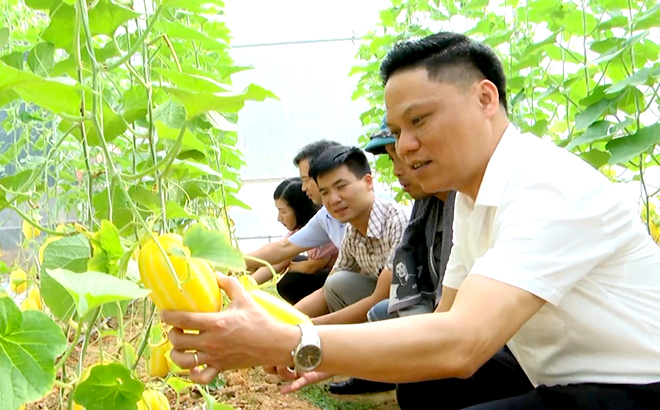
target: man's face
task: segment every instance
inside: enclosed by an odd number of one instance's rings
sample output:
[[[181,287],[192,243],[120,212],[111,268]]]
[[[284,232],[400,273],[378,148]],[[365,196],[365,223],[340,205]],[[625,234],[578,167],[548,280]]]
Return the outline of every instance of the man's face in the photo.
[[[373,201],[372,189],[373,187],[371,175],[368,174],[359,180],[346,166],[342,166],[317,178],[318,186],[323,204],[333,217],[343,223],[349,223],[369,209]]]
[[[415,200],[422,199],[430,195],[423,191],[417,180],[412,175],[412,168],[406,165],[404,161],[400,159],[396,152],[395,144],[391,144],[384,146],[393,164],[393,171],[404,191],[405,191]]]
[[[429,79],[427,70],[423,67],[398,71],[390,77],[385,88],[385,96],[388,126],[397,139],[396,151],[401,159],[409,166],[413,168],[411,176],[417,180],[424,191],[433,193],[442,191],[457,190],[474,185],[476,180],[482,176],[492,152],[484,143],[483,137],[492,131],[488,118],[494,116],[493,105],[498,103],[492,100],[492,83],[484,85],[487,80],[477,81],[472,85],[456,84]]]
[[[318,187],[316,183],[313,179],[309,177],[309,170],[310,166],[308,158],[300,161],[298,165],[299,173],[300,177],[302,181],[302,189],[305,193],[315,205],[319,205],[322,203],[321,196],[319,192]]]

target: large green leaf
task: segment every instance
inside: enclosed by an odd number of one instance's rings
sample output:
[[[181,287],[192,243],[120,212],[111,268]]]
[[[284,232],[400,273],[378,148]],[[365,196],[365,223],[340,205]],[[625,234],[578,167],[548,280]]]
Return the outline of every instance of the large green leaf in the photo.
[[[77,78],[77,67],[74,54],[71,54],[67,59],[57,62],[50,71],[50,76],[62,76],[65,74],[73,78]],[[95,58],[98,63],[102,63],[108,59],[119,55],[119,51],[113,42],[109,42],[103,48],[95,48]],[[81,51],[81,61],[83,69],[90,70],[92,66],[91,59],[86,47],[83,47]]]
[[[89,20],[89,26],[92,36],[101,35],[112,36],[120,25],[129,20],[138,17],[138,13],[126,7],[118,5],[110,0],[99,0],[94,8],[90,9],[88,14]],[[68,5],[57,2],[51,7],[50,14],[50,25],[43,31],[41,38],[52,43],[59,48],[70,49],[73,43],[74,33],[74,24],[76,19],[74,6]]]
[[[188,119],[192,119],[203,113],[210,111],[215,111],[225,113],[236,113],[241,110],[247,100],[263,101],[267,98],[271,98],[279,100],[273,93],[257,85],[252,84],[239,93],[197,93],[175,88],[163,87],[166,91],[185,106]]]
[[[13,91],[24,100],[35,104],[56,113],[65,113],[71,115],[79,115],[80,103],[80,97],[77,90],[87,89],[70,79],[61,78],[57,79],[45,79],[32,73],[20,70],[9,66],[3,62],[0,62],[0,93],[6,90]]]
[[[108,303],[124,301],[129,301],[146,297],[151,291],[141,288],[131,280],[120,279],[111,275],[99,272],[86,272],[81,274],[72,272],[64,269],[48,269],[48,274],[64,288],[73,299],[76,304],[79,316],[84,316],[90,311],[104,304]]]
[[[593,149],[580,154],[579,153],[579,157],[586,161],[596,169],[598,169],[604,165],[607,164],[610,158],[611,157],[609,153],[594,149]]]
[[[191,27],[188,27],[179,22],[172,22],[164,20],[160,20],[156,25],[156,27],[159,31],[166,32],[169,38],[190,41],[194,41],[203,47],[208,50],[218,51],[225,50],[229,47],[227,43],[218,39],[211,38],[202,32]]]
[[[24,53],[17,51],[0,57],[0,61],[4,62],[7,65],[16,69],[21,70],[23,69],[24,62],[25,56],[24,58]],[[2,105],[0,102],[0,106]]]
[[[48,10],[51,8],[53,4],[56,0],[24,0],[25,4],[29,7],[33,9],[42,10]]]
[[[232,246],[229,234],[225,231],[212,231],[207,228],[201,223],[197,223],[188,229],[183,236],[183,243],[190,249],[192,257],[205,259],[214,265],[222,269],[237,271],[245,270],[245,264],[243,256],[241,252]]]
[[[10,33],[9,29],[5,27],[0,27],[0,51],[6,45],[9,39]]]
[[[182,105],[168,98],[168,100],[154,109],[154,120],[162,122],[166,126],[172,129],[180,129],[184,125],[186,118],[186,110]]]
[[[127,128],[126,123],[131,123],[136,120],[145,116],[147,112],[147,107],[134,107],[121,115],[111,108],[108,103],[103,101],[103,136],[106,142],[110,142],[125,132]],[[90,146],[101,146],[101,140],[98,132],[91,121],[84,121],[87,137],[87,141]],[[67,121],[62,121],[58,128],[63,131],[71,127],[72,123]],[[92,97],[92,93],[85,93],[85,99],[87,107],[91,107]],[[78,127],[71,133],[81,140],[82,138],[81,132]]]
[[[611,124],[609,121],[597,121],[590,125],[581,135],[574,139],[568,144],[566,148],[570,150],[581,144],[585,144],[604,139],[612,135],[609,131]]]
[[[129,223],[133,221],[134,217],[125,197],[125,193],[115,186],[112,192],[112,203],[110,204],[108,197],[108,190],[104,189],[93,196],[92,202],[95,210],[95,218],[99,220],[110,219],[109,206],[112,206],[112,220],[116,227],[121,230],[123,228]]]
[[[119,266],[119,262],[124,254],[124,250],[122,246],[118,229],[109,220],[103,220],[99,231],[95,232],[91,240],[93,251],[93,255],[87,265],[88,270],[108,273],[112,275],[116,275]]]
[[[144,388],[143,383],[138,380],[131,371],[121,364],[117,363],[112,363],[105,365],[98,365],[93,367],[87,379],[76,388],[73,397],[76,402],[82,405],[88,410],[137,410],[137,402],[141,399]]]
[[[197,150],[201,152],[206,152],[208,147],[200,141],[187,129],[185,132],[181,148],[181,152],[192,150]],[[159,121],[156,124],[156,128],[159,138],[169,140],[175,141],[178,137],[180,133],[180,130],[177,130],[167,127],[163,122]]]
[[[173,201],[166,201],[166,213],[168,219],[198,219],[198,216],[191,214],[187,211],[181,206],[177,203]]]
[[[647,82],[651,73],[651,68],[642,68],[624,80],[614,84],[605,91],[608,94],[614,94],[628,87],[633,87],[644,84]]]
[[[616,100],[601,99],[601,100],[594,104],[586,108],[586,109],[575,116],[575,127],[577,131],[585,129],[602,117],[607,113],[616,102]]]
[[[22,312],[10,298],[3,296],[0,300],[0,410],[15,410],[25,403],[38,400],[51,391],[55,378],[55,359],[65,351],[67,345],[66,340],[59,326],[44,313],[32,310]]]
[[[618,138],[608,142],[606,148],[612,155],[609,161],[610,164],[623,164],[648,150],[660,142],[660,122],[651,126],[642,128],[634,134]]]
[[[231,91],[231,86],[219,83],[219,82],[209,77],[196,74],[183,73],[178,71],[160,68],[153,68],[153,70],[161,75],[171,82],[175,86],[193,92],[209,92],[211,93]]]
[[[197,162],[188,160],[181,160],[175,159],[172,164],[170,170],[175,173],[181,180],[185,176],[193,178],[203,176],[214,176],[220,178],[224,176],[222,174],[217,172],[207,165],[202,163]]]
[[[32,72],[40,76],[46,76],[50,69],[54,66],[55,48],[53,44],[45,42],[40,42],[29,52],[27,59],[27,63]]]
[[[660,27],[660,4],[656,4],[656,5],[646,11],[642,13],[637,14],[634,19],[635,22],[633,26],[634,30],[643,30]]]
[[[41,273],[41,293],[44,301],[54,315],[59,319],[65,321],[72,316],[75,310],[75,302],[66,289],[65,289],[55,280],[49,275],[48,270],[61,268],[72,272],[81,273],[87,271],[87,264],[90,258],[90,246],[88,241],[82,234],[73,236],[65,237],[59,240],[49,243],[44,250],[44,258]]]

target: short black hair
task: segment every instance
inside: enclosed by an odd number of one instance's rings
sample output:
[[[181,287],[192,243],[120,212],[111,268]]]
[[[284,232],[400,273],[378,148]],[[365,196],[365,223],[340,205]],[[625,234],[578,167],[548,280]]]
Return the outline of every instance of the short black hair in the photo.
[[[299,177],[287,179],[280,183],[274,191],[273,199],[276,200],[280,199],[286,202],[293,210],[296,220],[296,228],[301,228],[306,225],[319,209],[320,207],[316,206],[302,190],[302,181]]]
[[[342,166],[346,166],[359,180],[366,175],[371,173],[370,165],[363,151],[357,147],[339,146],[335,146],[329,148],[320,155],[310,162],[309,176],[315,180],[319,177]]]
[[[468,81],[486,79],[490,81],[497,87],[500,103],[508,112],[506,92],[506,79],[501,61],[490,47],[475,41],[462,34],[447,32],[440,32],[421,39],[407,40],[396,44],[387,54],[380,67],[381,80],[386,83],[395,72],[402,69],[424,67],[428,71],[430,79],[455,83]]]
[[[318,156],[323,152],[330,147],[337,146],[341,145],[337,142],[323,139],[309,144],[303,147],[294,158],[293,162],[296,167],[298,167],[300,162],[304,160],[308,160],[311,163],[312,160]]]

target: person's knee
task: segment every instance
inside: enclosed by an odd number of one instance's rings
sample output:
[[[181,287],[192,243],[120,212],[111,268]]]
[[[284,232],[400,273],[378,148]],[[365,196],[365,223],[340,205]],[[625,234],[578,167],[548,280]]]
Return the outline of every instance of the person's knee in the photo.
[[[323,287],[326,298],[330,295],[340,295],[345,292],[350,274],[349,272],[342,271],[338,271],[328,276]]]
[[[397,315],[388,312],[389,304],[389,299],[386,299],[379,302],[375,305],[368,311],[367,316],[369,322],[373,322],[385,320],[397,317]]]

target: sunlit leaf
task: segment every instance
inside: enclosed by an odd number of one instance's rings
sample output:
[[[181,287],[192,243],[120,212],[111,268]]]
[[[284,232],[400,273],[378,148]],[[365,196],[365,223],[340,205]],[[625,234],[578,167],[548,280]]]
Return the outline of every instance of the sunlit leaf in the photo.
[[[259,101],[263,101],[267,98],[278,99],[273,93],[257,85],[252,84],[239,93],[198,93],[167,87],[163,88],[185,106],[188,119],[194,118],[203,113],[210,111],[215,111],[225,113],[234,113],[242,109],[246,101],[250,100]]]
[[[32,310],[22,312],[9,297],[0,297],[0,409],[4,410],[15,409],[28,402],[38,400],[51,391],[55,380],[55,359],[63,353],[67,346],[67,341],[59,326],[43,312]]]
[[[646,151],[660,142],[660,122],[651,126],[642,128],[634,134],[614,139],[607,144],[607,149],[612,155],[609,161],[610,165],[618,164],[622,164],[636,157]]]
[[[229,235],[226,231],[212,231],[206,228],[203,224],[197,223],[192,226],[184,233],[183,238],[184,245],[190,248],[191,256],[207,260],[219,268],[237,271],[245,270],[245,263],[242,253],[232,245]]]
[[[87,272],[80,274],[62,269],[48,269],[48,274],[64,288],[65,288],[76,304],[79,316],[83,316],[95,308],[107,303],[140,299],[145,297],[151,292],[140,287],[132,281],[120,279],[108,274],[97,272]]]
[[[118,409],[133,410],[137,410],[137,402],[141,399],[144,389],[144,385],[124,366],[118,363],[113,363],[105,365],[98,365],[93,367],[87,379],[76,388],[73,397],[76,403],[83,405],[88,410],[114,410]]]

